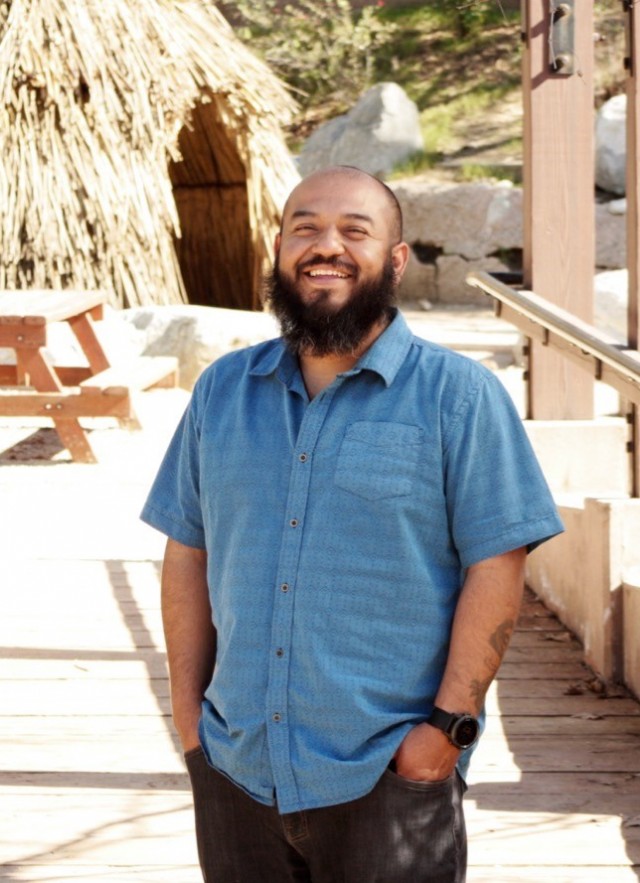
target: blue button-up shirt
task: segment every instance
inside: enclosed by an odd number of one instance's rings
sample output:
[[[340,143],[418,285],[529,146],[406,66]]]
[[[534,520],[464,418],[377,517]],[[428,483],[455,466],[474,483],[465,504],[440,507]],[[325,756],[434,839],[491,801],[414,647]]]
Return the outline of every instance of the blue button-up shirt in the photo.
[[[310,401],[295,359],[279,339],[225,356],[202,373],[142,513],[145,520],[182,544],[207,549],[210,599],[218,640],[215,670],[203,704],[201,739],[209,762],[262,803],[275,803],[282,813],[344,802],[369,792],[410,728],[428,717],[443,674],[452,620],[467,567],[476,562],[528,544],[530,548],[563,529],[517,413],[500,382],[488,371],[464,357],[413,336],[399,313],[358,363]]]

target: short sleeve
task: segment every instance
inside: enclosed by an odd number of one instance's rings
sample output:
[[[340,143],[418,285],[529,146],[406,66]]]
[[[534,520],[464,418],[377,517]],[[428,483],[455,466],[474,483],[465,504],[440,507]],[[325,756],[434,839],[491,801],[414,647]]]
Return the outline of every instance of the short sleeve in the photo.
[[[199,441],[200,437],[197,401],[195,394],[180,421],[168,448],[141,513],[141,519],[148,524],[180,543],[197,548],[205,548],[205,537],[200,496]]]
[[[510,397],[500,381],[488,372],[480,372],[470,386],[463,401],[443,432],[446,494],[450,529],[463,566],[468,567],[477,562],[525,546],[530,550],[564,530],[551,494],[521,420]]]

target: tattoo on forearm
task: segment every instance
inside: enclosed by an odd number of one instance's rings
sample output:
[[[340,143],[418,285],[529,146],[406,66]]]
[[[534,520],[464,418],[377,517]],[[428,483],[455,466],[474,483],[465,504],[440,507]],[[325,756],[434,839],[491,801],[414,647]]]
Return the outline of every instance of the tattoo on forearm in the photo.
[[[508,619],[499,625],[493,634],[490,638],[490,644],[497,654],[500,660],[501,660],[507,648],[515,626],[514,620]]]
[[[483,703],[487,692],[497,671],[508,645],[516,623],[511,619],[507,619],[499,625],[489,639],[489,642],[497,657],[485,657],[485,664],[490,673],[485,679],[473,679],[470,684],[470,691],[480,708]]]
[[[478,709],[482,707],[487,692],[493,680],[493,674],[483,681],[476,679],[472,680],[470,684],[470,691],[472,696],[476,701]]]

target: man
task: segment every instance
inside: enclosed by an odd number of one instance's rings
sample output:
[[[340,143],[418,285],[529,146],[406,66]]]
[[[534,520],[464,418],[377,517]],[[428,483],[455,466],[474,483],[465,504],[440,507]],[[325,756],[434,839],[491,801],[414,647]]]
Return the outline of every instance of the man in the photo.
[[[204,371],[154,484],[142,518],[169,535],[162,577],[162,600],[175,724],[184,749],[193,787],[200,861],[206,883],[303,881],[361,883],[457,883],[465,878],[466,844],[461,801],[467,764],[481,724],[484,697],[501,661],[518,615],[526,551],[563,529],[510,398],[492,374],[466,358],[413,337],[392,301],[408,259],[399,205],[388,187],[357,169],[338,167],[311,175],[295,188],[285,207],[268,297],[282,328],[282,338],[225,356]]]

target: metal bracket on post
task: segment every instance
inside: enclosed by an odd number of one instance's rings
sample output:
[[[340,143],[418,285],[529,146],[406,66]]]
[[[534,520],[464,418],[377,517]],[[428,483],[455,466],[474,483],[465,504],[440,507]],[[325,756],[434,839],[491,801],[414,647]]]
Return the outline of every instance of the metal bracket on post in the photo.
[[[573,75],[576,71],[575,44],[575,0],[550,0],[549,56],[549,66],[552,73],[562,75]]]
[[[623,11],[625,15],[625,47],[624,68],[630,76],[634,76],[633,63],[633,56],[632,23],[631,18],[633,14],[633,4],[632,0],[622,0]]]

